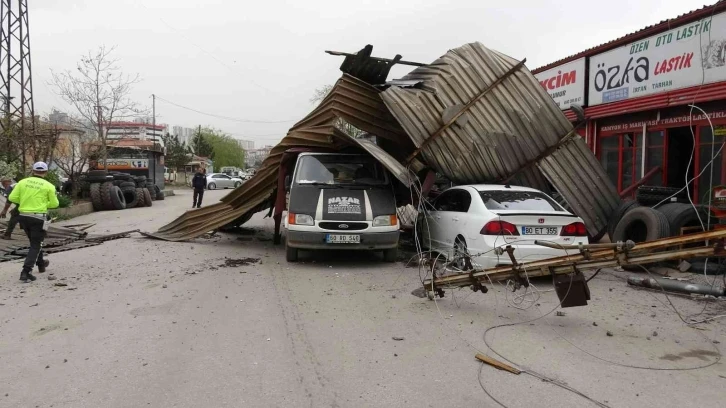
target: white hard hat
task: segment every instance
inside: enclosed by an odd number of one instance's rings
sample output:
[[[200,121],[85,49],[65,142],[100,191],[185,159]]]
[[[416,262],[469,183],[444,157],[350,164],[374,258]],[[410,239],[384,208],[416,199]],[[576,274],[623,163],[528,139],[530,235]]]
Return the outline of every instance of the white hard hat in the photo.
[[[33,170],[43,172],[48,171],[48,166],[46,163],[42,162],[35,162],[37,163],[33,164]]]

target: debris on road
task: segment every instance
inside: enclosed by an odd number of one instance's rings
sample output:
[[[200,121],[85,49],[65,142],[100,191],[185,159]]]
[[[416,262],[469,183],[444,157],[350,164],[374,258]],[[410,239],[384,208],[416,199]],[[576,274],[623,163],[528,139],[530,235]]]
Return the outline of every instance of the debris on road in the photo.
[[[610,337],[614,336],[613,332],[609,331],[607,331],[606,334],[609,338]]]
[[[68,286],[68,284],[63,282],[56,282],[54,285],[54,286],[59,287],[64,287]]]
[[[718,284],[710,285],[702,285],[682,282],[677,280],[675,281],[663,278],[651,278],[632,276],[627,279],[628,285],[641,287],[663,291],[663,290],[667,291],[694,294],[709,295],[718,297],[726,295],[726,290],[723,286]]]
[[[566,316],[566,313],[562,311],[557,311],[556,314],[556,316]]]
[[[225,258],[224,263],[217,266],[220,267],[230,267],[249,266],[250,264],[254,264],[260,262],[260,258],[251,258],[246,258],[235,259],[231,258]]]
[[[406,338],[402,337],[395,337],[395,336],[391,338],[395,341],[402,341]]]

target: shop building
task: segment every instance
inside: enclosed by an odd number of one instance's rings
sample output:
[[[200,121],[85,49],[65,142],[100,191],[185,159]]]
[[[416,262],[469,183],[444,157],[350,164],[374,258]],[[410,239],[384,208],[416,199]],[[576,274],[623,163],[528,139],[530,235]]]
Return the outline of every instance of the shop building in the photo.
[[[726,3],[718,3],[645,28],[532,71],[571,121],[576,122],[573,104],[584,107],[585,119],[577,131],[585,139],[620,192],[628,192],[628,188],[646,176],[650,176],[645,185],[683,188],[688,180],[692,199],[696,202],[705,202],[710,194],[726,183],[726,155],[719,151],[726,139]]]

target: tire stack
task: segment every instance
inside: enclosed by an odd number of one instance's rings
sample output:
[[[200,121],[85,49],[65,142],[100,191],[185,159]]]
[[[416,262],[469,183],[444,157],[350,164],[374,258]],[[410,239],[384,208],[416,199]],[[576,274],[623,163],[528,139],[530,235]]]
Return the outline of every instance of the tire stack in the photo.
[[[155,190],[148,184],[145,176],[139,176],[135,177],[126,173],[110,173],[104,170],[92,170],[87,173],[85,179],[89,185],[89,194],[93,207],[95,211],[107,211],[138,207],[151,207],[154,198],[156,197]]]
[[[648,186],[640,186],[636,192],[636,201],[643,206],[654,206],[660,203],[676,202],[681,203],[689,203],[689,202],[686,190],[672,187]]]

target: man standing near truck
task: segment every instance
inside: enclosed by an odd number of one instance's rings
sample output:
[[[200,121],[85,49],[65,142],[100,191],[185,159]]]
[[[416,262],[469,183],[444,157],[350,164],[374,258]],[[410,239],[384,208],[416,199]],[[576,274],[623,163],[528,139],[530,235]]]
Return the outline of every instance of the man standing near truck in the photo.
[[[202,203],[204,192],[207,186],[207,181],[206,177],[203,173],[200,167],[197,172],[194,176],[192,180],[193,194],[193,204],[192,208],[200,208]]]

